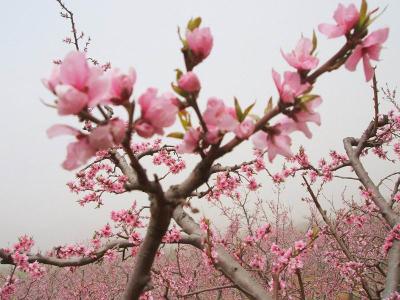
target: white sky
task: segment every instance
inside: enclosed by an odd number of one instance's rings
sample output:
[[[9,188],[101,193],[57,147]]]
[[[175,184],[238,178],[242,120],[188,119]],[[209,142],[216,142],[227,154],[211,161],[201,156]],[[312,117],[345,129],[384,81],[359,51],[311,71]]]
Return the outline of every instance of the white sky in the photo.
[[[134,94],[139,94],[152,85],[166,92],[174,76],[174,69],[183,66],[176,30],[178,25],[183,27],[190,17],[202,16],[204,25],[210,26],[214,37],[214,47],[209,59],[198,68],[197,73],[202,81],[203,88],[200,99],[203,107],[208,97],[215,96],[231,101],[234,95],[248,104],[257,99],[256,112],[261,113],[269,97],[277,95],[270,76],[272,67],[281,72],[289,69],[280,55],[280,48],[289,51],[294,47],[301,34],[309,37],[320,22],[333,23],[332,15],[339,1],[328,0],[280,1],[263,0],[241,1],[233,0],[207,1],[144,1],[66,0],[66,4],[75,14],[78,27],[93,39],[89,54],[103,62],[111,61],[113,66],[126,70],[133,65],[139,75]],[[59,167],[65,156],[68,138],[48,140],[44,131],[54,123],[77,124],[73,118],[59,118],[56,113],[39,102],[40,98],[51,101],[52,97],[42,85],[40,79],[49,75],[52,59],[63,57],[71,48],[61,42],[71,29],[67,21],[59,17],[59,7],[55,0],[29,1],[1,1],[2,15],[0,58],[0,78],[3,102],[0,122],[1,154],[0,165],[1,174],[0,189],[0,247],[14,243],[18,234],[31,234],[41,248],[71,241],[83,240],[91,236],[92,232],[107,222],[110,210],[128,207],[134,195],[111,199],[102,209],[82,208],[75,202],[77,198],[68,191],[65,183],[74,177]],[[300,134],[296,141],[305,145],[315,160],[335,147],[343,153],[341,141],[344,136],[359,135],[372,116],[371,92],[359,66],[356,74],[341,70],[325,76],[318,81],[315,91],[323,97],[324,102],[320,109],[323,125],[319,127],[311,127],[315,137],[308,141]],[[400,2],[395,0],[369,1],[371,7],[389,7],[371,28],[378,29],[388,25],[391,29],[389,39],[381,55],[378,72],[379,82],[399,87],[400,26],[399,22]],[[343,39],[328,40],[319,34],[319,58],[323,61],[343,43]],[[230,162],[236,162],[246,153],[252,153],[248,144],[237,154],[230,157]],[[295,190],[288,186],[288,201],[299,201]],[[297,218],[305,214],[300,209]],[[301,204],[291,202],[294,208]]]

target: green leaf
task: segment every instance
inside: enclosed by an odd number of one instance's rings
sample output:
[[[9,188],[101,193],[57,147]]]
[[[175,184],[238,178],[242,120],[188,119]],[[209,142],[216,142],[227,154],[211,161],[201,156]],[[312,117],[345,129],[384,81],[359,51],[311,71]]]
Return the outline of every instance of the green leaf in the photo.
[[[186,132],[191,126],[192,128],[190,114],[185,110],[183,110],[178,112],[178,116],[183,127]]]
[[[256,103],[255,101],[254,103],[247,107],[243,113],[243,119],[247,118],[246,117],[250,112]]]
[[[307,95],[303,95],[300,99],[300,104],[305,104],[311,101],[312,101],[317,98],[321,96],[317,95],[311,94],[305,94]]]
[[[359,29],[363,28],[368,18],[368,14],[367,13],[368,7],[367,2],[366,0],[362,0],[361,6],[360,9],[360,16],[359,21],[357,25],[357,26]]]
[[[236,97],[234,97],[235,109],[237,117],[240,123],[241,122],[244,120],[244,116],[238,100]]]
[[[314,29],[313,31],[312,42],[312,46],[313,46],[311,51],[310,54],[311,56],[314,53],[317,47],[318,42],[317,41],[317,37]]]
[[[177,86],[172,83],[171,82],[171,86],[174,91],[179,95],[183,97],[186,97],[187,95],[187,93]]]
[[[267,107],[265,108],[264,113],[265,114],[266,114],[270,111],[272,110],[273,106],[272,97],[270,97],[268,101]]]
[[[192,31],[200,26],[202,19],[199,17],[198,17],[194,19],[190,19],[187,25],[187,29],[191,31]]]
[[[170,133],[166,136],[169,137],[178,139],[182,139],[184,138],[184,134],[180,132],[173,132],[171,133]]]
[[[179,69],[175,69],[176,75],[176,81],[178,81],[183,74],[183,72]]]

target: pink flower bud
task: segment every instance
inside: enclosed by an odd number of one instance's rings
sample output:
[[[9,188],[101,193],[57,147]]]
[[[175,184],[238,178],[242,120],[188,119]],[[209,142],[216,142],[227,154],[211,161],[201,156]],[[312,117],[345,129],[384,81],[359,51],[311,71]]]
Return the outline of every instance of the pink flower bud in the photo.
[[[117,69],[113,70],[111,75],[110,94],[110,100],[113,104],[118,105],[128,101],[133,91],[133,87],[136,81],[136,74],[135,69],[131,68],[128,74],[123,74]]]
[[[153,88],[149,88],[144,94],[140,96],[139,101],[141,108],[141,119],[136,123],[135,127],[139,135],[146,137],[151,137],[155,133],[159,134],[163,134],[163,128],[167,127],[172,126],[175,121],[178,110],[177,106],[173,103],[176,103],[176,97],[171,93],[166,93],[160,96],[157,96],[157,89]],[[151,130],[149,126],[153,128]]]
[[[189,72],[181,76],[178,82],[178,87],[187,92],[191,93],[195,93],[199,91],[201,87],[200,82],[196,74],[192,72]]]
[[[149,138],[154,135],[155,131],[153,126],[145,121],[143,120],[138,120],[140,121],[136,122],[134,127],[139,136],[146,138]]]
[[[247,118],[237,126],[234,132],[235,132],[236,136],[241,139],[245,139],[249,137],[254,131],[255,127],[253,120],[249,118]]]
[[[207,107],[203,115],[203,118],[208,127],[210,126],[214,126],[223,131],[234,131],[238,124],[239,124],[236,118],[235,113],[233,108],[229,108],[225,106],[224,102],[220,99],[216,98],[210,98],[207,103]]]
[[[205,59],[210,53],[213,45],[213,38],[211,34],[211,32],[209,28],[197,28],[192,31],[188,31],[186,34],[186,37],[190,50],[201,60]]]

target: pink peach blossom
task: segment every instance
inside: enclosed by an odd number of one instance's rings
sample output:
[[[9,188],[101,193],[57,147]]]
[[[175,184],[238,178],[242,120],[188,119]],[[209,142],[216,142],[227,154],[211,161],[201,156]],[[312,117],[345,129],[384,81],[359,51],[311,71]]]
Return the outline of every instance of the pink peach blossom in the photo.
[[[104,75],[103,70],[99,67],[89,67],[85,54],[77,51],[74,51],[67,54],[60,66],[54,67],[49,79],[43,79],[44,85],[53,93],[58,97],[57,105],[59,114],[62,115],[77,114],[87,106],[92,107],[105,102],[107,100],[106,96],[109,88],[109,81]]]
[[[285,72],[283,81],[281,83],[281,76],[274,70],[272,70],[272,76],[275,84],[278,90],[280,98],[281,98],[282,102],[287,103],[294,103],[295,97],[302,95],[306,90],[310,88],[310,84],[308,83],[302,84],[301,82],[300,75],[296,72]]]
[[[199,129],[191,128],[185,133],[184,138],[181,144],[177,146],[177,152],[181,154],[186,153],[193,153],[198,146],[199,141],[200,139],[201,133]]]
[[[77,141],[70,143],[67,147],[67,157],[62,165],[66,170],[71,170],[83,165],[99,150],[109,148],[120,144],[124,136],[125,130],[125,125],[123,121],[118,119],[113,119],[106,125],[96,127],[89,135],[82,134],[79,130],[67,125],[59,125],[61,124],[54,125],[47,130],[48,137],[51,138],[61,135],[72,135],[76,137]]]
[[[254,134],[252,140],[255,148],[262,150],[267,148],[269,161],[272,162],[278,153],[279,154],[288,158],[293,156],[293,155],[290,149],[291,144],[291,140],[289,136],[285,132],[281,132],[278,134],[268,134],[263,131],[259,131]]]
[[[200,81],[199,80],[196,74],[192,72],[188,72],[188,73],[182,75],[178,81],[178,87],[185,91],[189,93],[195,93],[199,91],[201,87]]]
[[[155,133],[155,128],[150,124],[143,120],[139,120],[139,121],[135,123],[134,127],[136,131],[141,137],[148,138],[152,137],[156,132]]]
[[[57,85],[55,91],[58,97],[57,104],[58,115],[66,115],[77,114],[88,105],[88,98],[87,94],[83,93],[71,86],[65,85]]]
[[[234,108],[227,108],[222,100],[217,98],[210,98],[207,103],[207,108],[203,114],[203,118],[207,126],[214,126],[223,131],[234,131],[239,123],[236,118]]]
[[[241,139],[246,139],[250,136],[251,136],[255,129],[255,125],[253,120],[249,118],[247,118],[239,124],[234,131],[236,136]]]
[[[335,25],[327,24],[323,23],[318,26],[319,31],[324,34],[329,38],[335,38],[340,36],[345,35],[350,32],[352,28],[356,25],[360,17],[359,12],[355,5],[353,4],[348,5],[347,7],[342,4],[339,4],[334,14],[333,18],[335,19],[336,23]]]
[[[139,97],[139,103],[141,107],[141,121],[138,125],[142,124],[142,127],[144,123],[153,127],[153,132],[159,134],[163,134],[163,128],[171,126],[175,121],[178,110],[177,106],[174,104],[176,100],[175,96],[171,93],[166,93],[158,97],[157,94],[157,89],[153,88],[149,88],[144,94]],[[144,131],[146,135],[150,134],[150,130],[148,128]],[[142,128],[139,128],[138,133],[140,134]]]
[[[68,54],[67,55],[62,62],[60,66],[60,80],[63,84],[71,86],[83,92],[85,91],[89,77],[90,77],[90,71],[85,54],[77,51],[73,51]]]
[[[109,78],[104,74],[103,70],[99,67],[91,67],[90,70],[90,76],[87,82],[86,92],[87,92],[89,99],[88,107],[93,107],[100,104],[104,104],[108,103],[108,94],[110,83]]]
[[[123,74],[119,69],[115,69],[111,71],[110,78],[110,84],[109,95],[111,103],[116,104],[114,105],[119,105],[129,100],[130,97],[133,91],[133,87],[136,81],[136,74],[135,69],[131,68],[127,74]]]
[[[319,60],[315,57],[311,55],[311,53],[313,46],[311,40],[307,38],[301,38],[297,44],[296,48],[290,53],[286,54],[281,50],[282,55],[289,65],[290,65],[298,70],[310,70],[314,68],[318,65]]]
[[[112,147],[119,145],[122,141],[124,137],[125,133],[125,123],[121,120],[117,118],[109,121],[110,122],[106,125],[99,126],[92,130],[88,138],[90,144],[96,151],[101,150],[106,150]]]
[[[370,60],[378,61],[380,52],[382,48],[382,44],[387,40],[389,32],[389,28],[385,28],[383,29],[377,30],[368,35],[354,50],[353,52],[347,60],[345,66],[348,70],[353,71],[356,69],[357,65],[361,58],[363,59],[363,64],[366,81],[368,81],[372,79],[374,71],[373,67],[371,65]]]
[[[221,138],[218,127],[211,125],[207,125],[207,132],[205,136],[205,141],[209,144],[215,144],[219,142]]]
[[[187,31],[186,36],[187,42],[190,49],[195,55],[199,57],[200,61],[206,58],[210,53],[213,45],[213,37],[209,28],[207,27],[205,28],[197,28],[192,31]]]
[[[91,157],[95,155],[96,151],[90,144],[89,141],[88,136],[83,134],[78,130],[70,126],[57,124],[58,125],[54,125],[47,130],[47,134],[49,138],[52,138],[61,135],[72,135],[76,137],[77,141],[70,143],[67,147],[67,156],[62,164],[63,168],[67,170],[71,170],[75,169],[80,166],[84,165]]]
[[[320,114],[314,110],[322,103],[322,99],[319,97],[315,99],[304,104],[301,110],[295,112],[292,118],[286,117],[280,121],[280,123],[285,132],[290,133],[294,131],[302,131],[307,138],[311,138],[312,134],[306,122],[311,122],[317,125],[321,125],[321,121]]]

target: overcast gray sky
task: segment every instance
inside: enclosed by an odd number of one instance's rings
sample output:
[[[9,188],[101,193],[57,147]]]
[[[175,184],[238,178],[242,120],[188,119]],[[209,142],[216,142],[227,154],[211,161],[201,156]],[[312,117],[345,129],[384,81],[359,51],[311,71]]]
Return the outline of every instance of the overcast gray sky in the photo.
[[[132,65],[139,75],[134,94],[139,94],[152,85],[166,92],[174,76],[174,68],[183,67],[179,41],[176,33],[178,25],[184,26],[190,17],[202,16],[204,25],[210,26],[214,37],[214,46],[211,56],[197,70],[203,86],[200,100],[203,107],[208,97],[215,96],[231,101],[234,95],[247,104],[257,99],[256,112],[261,113],[270,95],[276,97],[276,91],[271,79],[272,67],[281,72],[289,69],[280,54],[280,48],[289,51],[294,47],[301,34],[309,37],[320,22],[333,23],[332,15],[339,1],[328,0],[278,1],[257,0],[247,1],[226,0],[146,1],[64,0],[75,14],[77,26],[93,39],[88,53],[102,62],[111,61],[113,66],[126,70]],[[107,222],[110,210],[128,207],[134,195],[110,199],[103,208],[81,207],[75,202],[76,196],[69,193],[65,183],[73,178],[73,173],[62,170],[60,165],[65,156],[68,138],[48,140],[44,131],[54,123],[77,124],[73,118],[59,118],[54,111],[42,105],[38,99],[54,100],[39,80],[49,75],[52,59],[63,57],[72,48],[60,42],[70,31],[69,23],[59,16],[59,7],[55,0],[25,1],[1,1],[2,13],[0,60],[0,76],[2,101],[0,163],[0,247],[13,243],[18,235],[25,234],[33,235],[39,246],[45,248],[61,243],[87,239],[95,229]],[[318,80],[315,91],[325,100],[320,108],[322,127],[313,127],[314,139],[308,140],[297,134],[296,143],[303,143],[315,159],[334,148],[342,150],[341,139],[349,135],[358,135],[370,120],[372,113],[370,89],[359,66],[355,74],[341,69]],[[388,83],[393,87],[399,86],[400,26],[399,22],[400,4],[398,0],[369,1],[371,7],[389,7],[371,28],[375,29],[390,26],[390,37],[381,55],[378,71],[379,83]],[[323,61],[343,44],[343,38],[328,40],[319,34],[319,58]],[[251,148],[248,144],[243,150],[251,154]],[[236,160],[241,156],[235,154],[229,158]],[[305,214],[299,209],[298,215]]]

